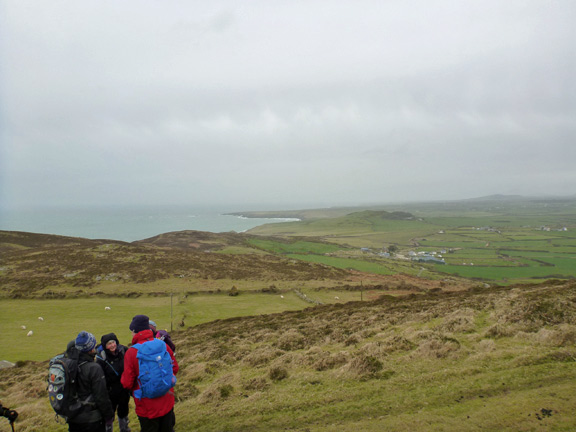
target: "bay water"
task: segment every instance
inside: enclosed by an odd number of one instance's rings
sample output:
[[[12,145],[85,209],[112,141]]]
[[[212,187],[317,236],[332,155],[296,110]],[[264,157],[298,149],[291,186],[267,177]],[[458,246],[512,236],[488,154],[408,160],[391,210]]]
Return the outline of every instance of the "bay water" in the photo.
[[[127,241],[143,240],[164,233],[185,230],[194,230],[218,233],[223,232],[243,232],[263,224],[298,220],[287,218],[250,218],[225,214],[239,210],[222,207],[145,206],[119,207],[46,208],[24,209],[0,209],[0,230],[19,231],[96,239],[105,239]]]

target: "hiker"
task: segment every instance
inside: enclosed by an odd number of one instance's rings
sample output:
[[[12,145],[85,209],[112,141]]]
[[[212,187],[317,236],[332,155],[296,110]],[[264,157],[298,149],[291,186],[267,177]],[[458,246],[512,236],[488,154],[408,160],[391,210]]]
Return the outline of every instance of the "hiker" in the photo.
[[[105,375],[108,393],[112,404],[113,411],[117,413],[120,432],[131,432],[128,418],[130,394],[122,385],[120,381],[124,368],[124,358],[127,347],[119,343],[117,336],[112,332],[101,337],[101,343],[96,356],[97,362],[103,370]],[[113,432],[112,424],[106,431]]]
[[[155,322],[151,320],[150,319],[149,323],[152,330],[155,338],[162,340],[169,346],[174,354],[176,353],[176,348],[172,340],[171,339],[170,334],[165,330],[157,330],[157,326]]]
[[[154,338],[154,334],[149,324],[149,318],[145,315],[135,315],[129,327],[133,334],[132,345],[126,352],[124,359],[124,371],[121,378],[122,386],[132,392],[135,403],[135,408],[141,427],[141,432],[172,432],[175,424],[174,405],[174,392],[173,387],[179,367],[171,348],[159,340]],[[169,361],[160,363],[144,361],[148,355],[154,359],[160,357]],[[140,367],[149,372],[146,376],[151,377],[149,382],[144,381],[145,377],[140,375]],[[166,383],[162,378],[162,373],[170,375],[171,383]],[[160,389],[160,385],[168,384],[167,388]],[[159,367],[166,367],[161,371]],[[156,376],[161,379],[155,380]]]
[[[83,331],[78,334],[75,343],[75,353],[71,348],[70,343],[67,352],[68,356],[77,356],[78,363],[77,390],[79,401],[85,401],[83,410],[78,414],[68,421],[69,432],[106,432],[106,426],[113,424],[114,412],[107,391],[105,377],[101,367],[94,362],[94,358],[96,354],[96,339],[91,333]]]

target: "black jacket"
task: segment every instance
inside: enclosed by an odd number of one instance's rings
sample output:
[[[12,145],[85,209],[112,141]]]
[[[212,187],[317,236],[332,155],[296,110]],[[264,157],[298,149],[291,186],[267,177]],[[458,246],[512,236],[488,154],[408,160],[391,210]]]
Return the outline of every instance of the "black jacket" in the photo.
[[[78,352],[78,366],[77,386],[78,396],[81,401],[88,401],[88,403],[82,412],[69,421],[72,423],[90,423],[98,421],[113,418],[114,414],[108,393],[104,374],[101,367],[94,361],[94,357],[88,353]]]
[[[127,347],[119,344],[117,339],[113,333],[112,334],[103,336],[102,339],[102,346],[104,346],[108,340],[115,340],[117,344],[117,349],[115,355],[105,348],[99,350],[96,357],[98,363],[104,372],[108,391],[111,399],[114,399],[127,391],[121,386],[120,379],[124,369],[124,357]],[[111,336],[110,339],[106,337]]]

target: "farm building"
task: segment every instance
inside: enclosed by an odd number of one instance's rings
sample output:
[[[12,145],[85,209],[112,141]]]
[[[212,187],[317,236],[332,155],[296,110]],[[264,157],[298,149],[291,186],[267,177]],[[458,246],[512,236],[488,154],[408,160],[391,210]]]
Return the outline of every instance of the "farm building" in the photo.
[[[429,255],[423,255],[412,258],[412,261],[426,263],[445,264],[445,263],[444,259],[442,259]]]

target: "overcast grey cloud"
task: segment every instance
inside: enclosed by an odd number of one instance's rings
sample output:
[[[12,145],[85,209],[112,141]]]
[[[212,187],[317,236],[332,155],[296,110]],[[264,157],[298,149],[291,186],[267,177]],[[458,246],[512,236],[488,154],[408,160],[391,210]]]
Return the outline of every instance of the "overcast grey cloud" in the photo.
[[[498,193],[566,195],[576,193],[576,48],[576,3],[571,0],[448,1],[444,0],[267,1],[89,0],[0,0],[0,198],[2,206],[93,204],[252,204],[321,206],[430,199],[459,199]]]

